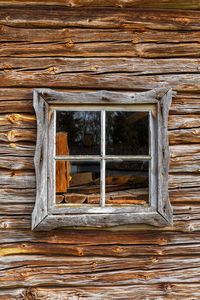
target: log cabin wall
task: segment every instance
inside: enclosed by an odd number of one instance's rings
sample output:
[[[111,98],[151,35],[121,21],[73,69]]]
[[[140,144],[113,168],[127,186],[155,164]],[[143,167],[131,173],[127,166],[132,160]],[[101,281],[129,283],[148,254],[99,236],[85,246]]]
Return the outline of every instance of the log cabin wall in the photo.
[[[200,20],[199,1],[118,1],[96,1],[97,8],[92,7],[92,1],[54,1],[1,1],[0,14],[0,241],[0,299],[200,299],[200,155]],[[34,87],[47,87],[58,90],[69,91],[103,89],[129,91],[142,91],[168,85],[178,94],[173,98],[169,119],[169,137],[171,158],[169,180],[169,192],[174,211],[174,227],[160,229],[147,227],[134,230],[113,231],[99,230],[56,230],[48,232],[31,232],[31,215],[35,199],[35,177],[33,161],[36,135],[36,121],[32,104],[32,91]]]

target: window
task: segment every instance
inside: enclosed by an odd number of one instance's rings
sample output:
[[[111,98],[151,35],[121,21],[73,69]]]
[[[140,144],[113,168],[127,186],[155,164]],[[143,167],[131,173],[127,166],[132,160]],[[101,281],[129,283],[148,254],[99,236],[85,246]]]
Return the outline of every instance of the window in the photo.
[[[48,230],[59,227],[110,227],[119,225],[142,224],[148,224],[156,226],[166,226],[172,224],[172,211],[168,197],[168,176],[169,154],[167,128],[169,107],[171,103],[172,90],[158,89],[141,93],[127,93],[104,91],[80,93],[66,93],[58,92],[47,89],[34,89],[34,104],[37,120],[37,141],[34,161],[36,174],[36,201],[32,217],[32,229],[37,230]]]

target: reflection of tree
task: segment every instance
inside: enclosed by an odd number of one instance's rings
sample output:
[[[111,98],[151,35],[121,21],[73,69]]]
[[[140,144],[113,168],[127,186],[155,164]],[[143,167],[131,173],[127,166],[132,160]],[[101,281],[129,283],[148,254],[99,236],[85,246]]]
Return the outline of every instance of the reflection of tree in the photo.
[[[119,147],[124,145],[126,148],[126,155],[128,152],[128,150],[141,151],[144,153],[144,148],[148,147],[148,115],[146,112],[145,116],[138,120],[137,118],[133,118],[137,120],[131,123],[130,118],[138,112],[107,112],[107,140],[108,146],[110,145],[115,147]]]
[[[148,152],[148,113],[116,111],[106,112],[106,125],[107,149],[109,149],[109,154],[140,154],[144,154]],[[82,155],[88,153],[90,147],[90,153],[95,154],[99,149],[100,142],[101,128],[100,116],[101,112],[99,111],[61,111],[57,113],[57,132],[62,131],[67,132],[70,149],[76,147],[78,152],[82,151]]]
[[[57,132],[62,131],[64,131],[68,133],[69,141],[69,143],[83,143],[85,135],[90,135],[92,139],[92,144],[99,144],[100,142],[100,134],[101,130],[100,125],[100,112],[86,111],[76,111],[78,112],[70,111],[60,111],[62,112],[57,112]]]

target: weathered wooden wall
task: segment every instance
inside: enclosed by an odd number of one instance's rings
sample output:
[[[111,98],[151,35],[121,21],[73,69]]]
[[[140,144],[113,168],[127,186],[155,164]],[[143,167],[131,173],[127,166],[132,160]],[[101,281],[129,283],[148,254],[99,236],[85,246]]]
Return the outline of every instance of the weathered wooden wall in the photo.
[[[119,6],[146,7],[145,9],[125,8],[103,8],[104,3],[100,1],[95,2],[100,8],[70,8],[66,6],[80,6],[83,2],[91,6],[91,1],[51,1],[59,6],[6,6],[8,1],[1,1],[0,16],[0,244],[0,299],[159,299],[200,299],[200,127],[200,11],[182,10],[177,8],[195,9],[200,8],[199,1],[112,1],[108,4]],[[32,104],[32,88],[37,87],[48,87],[60,90],[85,90],[102,89],[142,91],[169,84],[178,94],[173,99],[169,120],[169,134],[171,157],[169,180],[170,198],[174,208],[174,227],[163,230],[151,228],[121,231],[56,230],[52,232],[34,232],[30,231],[31,215],[35,198],[35,179],[33,161],[36,133],[36,122]],[[24,4],[28,1],[11,1],[15,4]],[[47,1],[31,1],[43,5]]]

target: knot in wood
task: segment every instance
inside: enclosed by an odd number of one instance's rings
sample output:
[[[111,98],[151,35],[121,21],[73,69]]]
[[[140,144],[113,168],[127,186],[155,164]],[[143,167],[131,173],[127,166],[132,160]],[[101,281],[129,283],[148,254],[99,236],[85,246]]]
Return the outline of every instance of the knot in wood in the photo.
[[[19,121],[19,119],[20,119],[18,114],[12,114],[8,116],[8,118],[9,122],[13,123],[13,124]]]
[[[12,130],[8,132],[7,137],[9,141],[13,141],[13,140],[15,137],[15,132],[16,131]]]

